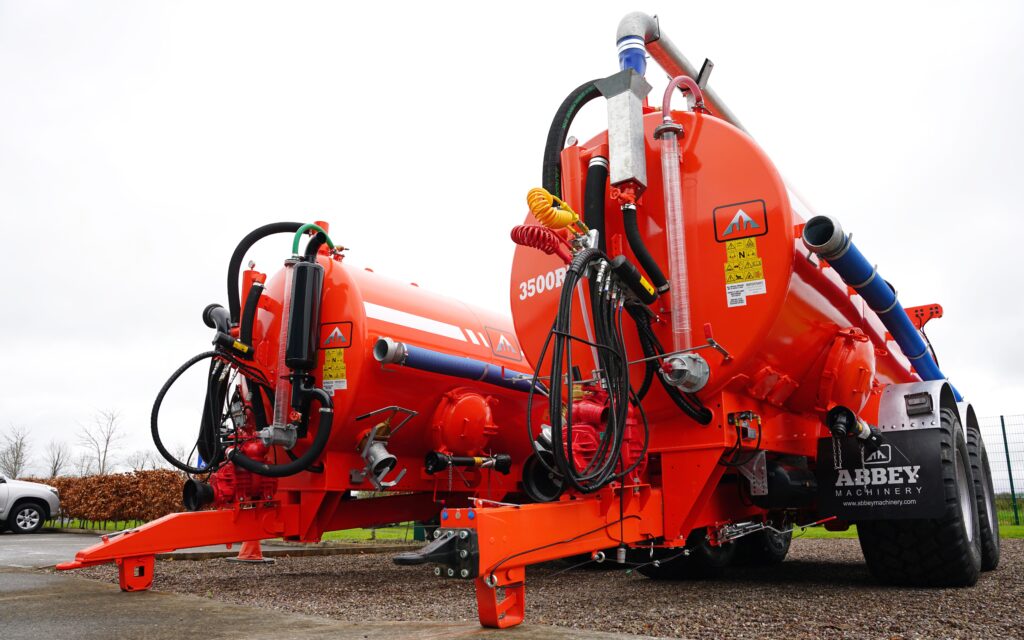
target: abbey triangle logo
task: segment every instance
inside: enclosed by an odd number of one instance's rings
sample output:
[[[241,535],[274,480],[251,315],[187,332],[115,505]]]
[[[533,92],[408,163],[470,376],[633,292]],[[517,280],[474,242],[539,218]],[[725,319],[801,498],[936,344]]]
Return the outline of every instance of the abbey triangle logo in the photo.
[[[750,216],[741,209],[734,216],[722,236],[725,237],[747,229],[759,229],[760,227]]]
[[[321,325],[320,332],[320,348],[327,349],[347,348],[351,345],[352,335],[352,322],[347,321],[343,322],[328,323]]]
[[[523,355],[520,346],[514,335],[511,331],[501,330],[489,326],[485,328],[490,346],[494,355],[501,358],[514,361],[522,361]]]
[[[716,207],[713,212],[716,241],[725,242],[746,238],[764,235],[768,232],[765,200],[754,200]]]

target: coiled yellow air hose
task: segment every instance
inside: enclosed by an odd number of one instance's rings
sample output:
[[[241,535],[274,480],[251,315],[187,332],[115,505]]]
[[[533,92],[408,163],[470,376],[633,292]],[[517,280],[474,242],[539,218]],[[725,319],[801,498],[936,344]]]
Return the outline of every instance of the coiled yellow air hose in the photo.
[[[571,209],[569,205],[543,188],[538,187],[530,190],[527,195],[527,201],[529,209],[534,216],[543,226],[554,230],[566,228],[575,224],[585,233],[590,231],[579,218],[578,214]]]

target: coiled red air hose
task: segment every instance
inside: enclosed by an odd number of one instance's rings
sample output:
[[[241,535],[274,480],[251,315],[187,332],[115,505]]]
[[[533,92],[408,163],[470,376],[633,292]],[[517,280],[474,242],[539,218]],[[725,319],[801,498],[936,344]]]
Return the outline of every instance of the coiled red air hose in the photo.
[[[512,229],[510,235],[513,241],[520,245],[537,249],[549,255],[555,254],[567,263],[572,262],[572,256],[567,249],[566,243],[555,231],[539,225],[518,225]]]

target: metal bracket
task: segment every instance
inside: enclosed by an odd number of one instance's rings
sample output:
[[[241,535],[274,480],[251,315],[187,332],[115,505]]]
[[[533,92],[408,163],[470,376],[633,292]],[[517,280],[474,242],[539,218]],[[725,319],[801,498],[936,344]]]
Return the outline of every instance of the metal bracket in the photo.
[[[707,84],[714,67],[714,63],[709,59],[706,58],[697,76],[696,81],[701,90],[706,90]]]
[[[748,479],[750,483],[750,492],[752,496],[764,496],[768,494],[766,462],[766,456],[764,451],[760,451],[745,463],[737,467],[744,477]]]
[[[943,317],[943,310],[940,304],[929,304],[920,306],[904,308],[906,314],[918,330],[924,329],[925,324],[932,319]]]
[[[721,344],[717,342],[713,336],[710,323],[706,323],[704,329],[706,340],[705,344],[695,346],[690,348],[638,359],[629,361],[627,365],[633,365],[646,362],[652,360],[663,360],[671,357],[694,352],[704,349],[713,349],[718,352],[723,356],[723,361],[728,361],[732,359],[731,355]]]
[[[396,405],[392,405],[366,413],[356,418],[356,422],[387,412],[392,412],[383,421],[374,426],[366,436],[360,455],[366,464],[362,470],[354,469],[350,470],[350,482],[357,484],[367,480],[378,490],[383,490],[397,485],[407,473],[407,469],[403,468],[393,480],[385,481],[384,479],[393,468],[385,468],[377,474],[373,473],[374,460],[371,455],[371,450],[375,444],[384,445],[410,420],[419,413]],[[406,417],[395,426],[391,428],[391,420],[400,413],[405,413]],[[381,433],[386,429],[387,433]]]

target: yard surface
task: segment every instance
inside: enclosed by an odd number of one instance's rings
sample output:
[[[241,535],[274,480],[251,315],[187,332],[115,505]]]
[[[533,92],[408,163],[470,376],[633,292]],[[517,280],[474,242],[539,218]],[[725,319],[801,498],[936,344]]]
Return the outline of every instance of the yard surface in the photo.
[[[795,539],[788,560],[777,568],[736,568],[723,580],[707,582],[656,582],[622,569],[563,571],[567,565],[553,563],[530,568],[527,581],[527,621],[594,631],[613,631],[659,636],[697,638],[785,637],[790,638],[1024,638],[1024,540],[1004,540],[1000,569],[984,574],[974,589],[909,589],[877,586],[869,575],[856,539]],[[398,568],[386,554],[279,559],[276,565],[251,566],[212,561],[158,563],[154,589],[200,595],[224,601],[323,616],[348,621],[388,620],[473,621],[476,615],[472,582],[437,579],[428,567]],[[93,578],[117,581],[112,566],[83,570]]]

